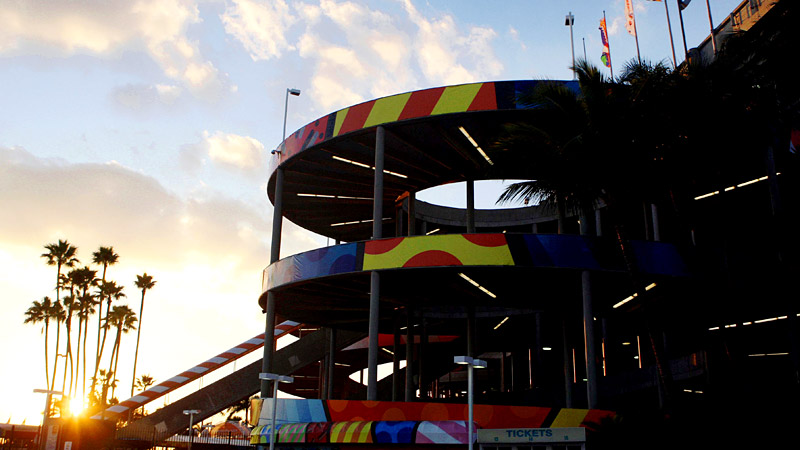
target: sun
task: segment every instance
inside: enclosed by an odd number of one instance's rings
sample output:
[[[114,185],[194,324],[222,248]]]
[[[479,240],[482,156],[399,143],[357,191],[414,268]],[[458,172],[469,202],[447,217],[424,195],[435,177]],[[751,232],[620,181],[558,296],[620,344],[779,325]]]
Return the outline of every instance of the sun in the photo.
[[[83,398],[78,397],[70,399],[69,408],[70,414],[73,416],[78,416],[82,414],[85,408],[85,403]]]

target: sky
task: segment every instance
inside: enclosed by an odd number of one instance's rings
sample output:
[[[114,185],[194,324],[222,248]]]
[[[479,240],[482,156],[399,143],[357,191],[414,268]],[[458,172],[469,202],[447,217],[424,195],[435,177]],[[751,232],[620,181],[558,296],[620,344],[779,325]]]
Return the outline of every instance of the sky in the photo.
[[[606,14],[615,76],[636,53],[635,39],[625,31],[624,0],[510,0],[499,2],[464,0],[283,1],[225,0],[50,0],[46,1],[0,0],[0,193],[0,349],[0,422],[39,424],[44,398],[32,390],[45,387],[42,326],[23,325],[25,309],[45,296],[54,297],[55,267],[45,265],[43,246],[64,239],[78,247],[77,257],[86,265],[99,246],[112,246],[121,259],[108,269],[108,278],[126,287],[124,303],[139,313],[140,294],[134,284],[137,274],[150,273],[158,283],[146,296],[137,373],[151,374],[159,383],[262,332],[265,320],[258,305],[262,271],[268,261],[273,209],[264,191],[270,152],[281,142],[286,88],[300,88],[302,95],[288,98],[287,133],[335,110],[378,97],[424,88],[478,81],[528,79],[571,79],[570,29],[564,25],[567,12],[574,14],[575,54],[600,66],[599,20]],[[672,60],[663,2],[633,0],[642,58],[655,62]],[[688,45],[694,47],[710,33],[705,1],[695,0],[683,11]],[[326,240],[285,221],[281,256],[325,246]],[[117,395],[124,401],[130,389],[135,332],[123,336]],[[464,205],[463,192],[452,186],[418,198],[452,206]],[[739,0],[711,0],[715,27],[739,4]],[[679,64],[683,53],[676,1],[668,3]],[[497,192],[477,185],[477,208],[491,208]]]

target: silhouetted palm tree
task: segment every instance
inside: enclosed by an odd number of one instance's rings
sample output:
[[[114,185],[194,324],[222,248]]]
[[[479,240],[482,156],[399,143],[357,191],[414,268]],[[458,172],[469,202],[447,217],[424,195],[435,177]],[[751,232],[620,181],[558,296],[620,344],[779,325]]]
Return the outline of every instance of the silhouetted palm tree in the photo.
[[[112,246],[106,247],[101,246],[97,251],[93,252],[92,261],[96,264],[101,265],[103,269],[101,281],[101,286],[106,283],[106,274],[108,266],[116,264],[119,258],[119,255],[115,253]],[[98,313],[98,328],[96,348],[95,367],[92,379],[96,379],[97,375],[97,371],[99,367],[101,355],[100,351],[101,347],[100,339],[103,319],[102,307],[102,303],[104,299],[102,291],[98,295],[99,302]]]
[[[37,324],[42,322],[44,325],[42,330],[45,336],[44,354],[45,356],[45,372],[47,384],[47,390],[51,389],[49,374],[49,360],[48,351],[49,329],[49,323],[51,316],[52,303],[50,298],[46,296],[40,301],[34,301],[30,307],[26,310],[24,324]]]
[[[107,310],[106,317],[102,319],[105,323],[102,327],[103,331],[103,337],[99,344],[100,345],[97,356],[97,364],[94,371],[98,370],[100,360],[103,356],[108,330],[108,324],[107,324],[109,313],[111,310],[111,304],[112,300],[118,300],[126,296],[123,291],[124,287],[123,286],[119,286],[113,281],[101,281],[99,287],[99,297],[106,299]],[[113,357],[113,350],[112,352],[112,359]]]
[[[116,327],[116,335],[111,354],[111,359],[108,372],[116,374],[118,366],[121,337],[123,333],[136,329],[136,324],[137,320],[135,312],[126,305],[114,306],[107,315],[106,322],[106,327]],[[116,382],[112,386],[112,398],[114,395]]]
[[[153,278],[145,272],[141,275],[137,275],[135,283],[136,286],[141,289],[141,298],[139,318],[139,326],[137,332],[137,337],[135,355],[134,360],[132,381],[131,392],[131,396],[133,396],[135,380],[136,380],[136,370],[138,359],[138,354],[142,323],[144,298],[147,291],[155,286],[156,282]]]
[[[51,388],[55,387],[57,368],[57,364],[59,356],[58,350],[60,342],[60,335],[61,323],[66,319],[66,312],[61,303],[59,302],[54,302],[50,309],[50,318],[54,321],[56,328],[56,340],[54,360],[54,365],[51,382]]]
[[[61,270],[63,266],[72,267],[80,261],[76,258],[77,251],[77,247],[73,246],[66,240],[60,240],[56,243],[49,243],[43,247],[48,251],[40,256],[47,259],[47,265],[54,265],[57,267],[56,286],[56,304],[60,304]],[[54,367],[53,384],[55,381],[55,373],[57,372],[58,358],[58,340],[57,338],[56,351],[56,355],[54,363]]]

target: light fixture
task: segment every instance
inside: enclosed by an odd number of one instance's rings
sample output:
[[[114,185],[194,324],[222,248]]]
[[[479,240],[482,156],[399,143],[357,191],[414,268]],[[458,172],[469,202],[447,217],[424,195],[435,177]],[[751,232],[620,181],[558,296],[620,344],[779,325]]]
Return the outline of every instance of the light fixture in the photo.
[[[437,228],[433,230],[426,233],[426,235],[430,235],[435,233],[441,230],[439,229],[441,228]]]
[[[344,158],[334,155],[332,155],[332,159],[343,162],[353,165],[373,170],[376,169],[372,166],[367,164],[352,160]],[[395,176],[401,178],[408,178],[408,176],[406,175],[384,169],[383,173]]]
[[[463,273],[459,273],[460,278],[461,277],[480,290],[488,295],[493,298],[497,298],[495,294],[490,291],[479,284]]]
[[[193,423],[193,419],[194,415],[199,414],[201,410],[193,409],[188,410],[183,410],[183,414],[189,416],[189,427],[188,429],[190,437],[188,445],[188,449],[191,450],[194,435],[192,431]]]
[[[294,383],[294,378],[290,376],[279,375],[272,373],[259,373],[259,380],[269,380],[273,381],[272,410],[270,436],[270,450],[274,450],[274,445],[276,434],[276,420],[278,382],[289,383]]]
[[[473,400],[474,394],[474,383],[473,368],[484,368],[488,366],[485,360],[475,359],[469,356],[454,356],[454,363],[459,364],[467,365],[468,385],[468,389],[467,393],[468,399],[468,421],[466,425],[468,430],[468,441],[469,449],[472,450],[474,438],[473,431],[473,418],[474,404]]]
[[[285,107],[283,125],[283,133],[282,137],[281,146],[285,145],[286,125],[287,116],[288,110],[288,98],[290,94],[293,96],[298,96],[302,93],[299,89],[293,88],[287,88],[286,90],[285,103]],[[282,149],[275,149],[271,151],[271,154],[282,154]]]
[[[506,322],[509,318],[509,316],[507,316],[493,328],[496,330]]]
[[[491,165],[495,164],[482,149],[472,137],[463,126],[459,126],[459,129],[461,132],[486,161]]]

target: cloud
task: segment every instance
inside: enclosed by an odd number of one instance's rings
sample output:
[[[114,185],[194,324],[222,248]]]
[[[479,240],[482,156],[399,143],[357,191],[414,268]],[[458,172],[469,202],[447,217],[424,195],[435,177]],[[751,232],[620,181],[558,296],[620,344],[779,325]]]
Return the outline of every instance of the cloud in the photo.
[[[289,8],[286,2],[282,0],[277,0],[264,3],[248,0],[234,0],[232,6],[228,6],[225,11],[220,17],[227,33],[239,40],[248,52],[254,61],[265,60],[281,56],[282,52],[293,49],[286,40],[285,34],[295,19],[289,12]],[[312,19],[313,11],[308,11],[305,17]]]
[[[169,106],[174,104],[178,100],[182,93],[183,89],[176,85],[163,84],[151,85],[130,84],[118,87],[112,91],[111,96],[112,100],[117,104],[127,109],[139,112],[145,112],[153,109],[159,106]]]
[[[166,76],[183,84],[197,96],[208,99],[215,99],[228,90],[226,77],[210,62],[203,58],[196,42],[191,41],[186,34],[189,27],[200,22],[198,6],[190,0],[119,0],[113,1],[65,2],[5,2],[0,5],[0,52],[12,55],[33,54],[55,57],[67,57],[77,54],[89,54],[115,59],[123,51],[144,51],[161,67]]]
[[[188,263],[197,264],[227,262],[230,271],[242,270],[259,272],[266,265],[271,231],[271,220],[265,208],[257,208],[243,202],[206,192],[190,198],[182,198],[168,191],[156,180],[113,162],[102,164],[70,164],[57,160],[37,158],[22,148],[0,147],[0,202],[3,206],[4,225],[0,231],[0,244],[30,242],[41,245],[50,240],[67,238],[81,245],[97,245],[111,243],[124,249],[130,258],[157,261],[161,267],[179,268]],[[286,254],[309,248],[310,238],[302,242],[288,243]],[[246,141],[251,138],[236,137]]]
[[[526,45],[521,39],[519,36],[519,32],[513,26],[509,26],[508,35],[515,41],[519,43],[522,50],[527,50],[527,46]]]
[[[218,131],[212,135],[208,131],[204,131],[204,136],[208,154],[211,160],[218,163],[245,171],[252,171],[256,169],[261,168],[264,162],[263,154],[264,150],[264,145],[257,140],[251,137],[225,133]]]
[[[415,47],[419,49],[416,56],[422,71],[428,80],[438,84],[452,84],[479,81],[499,75],[504,67],[494,55],[490,42],[498,35],[493,29],[485,27],[471,27],[467,35],[459,30],[452,16],[443,14],[438,18],[428,19],[419,12],[410,0],[404,0],[403,4],[410,20],[419,28],[415,40]]]

